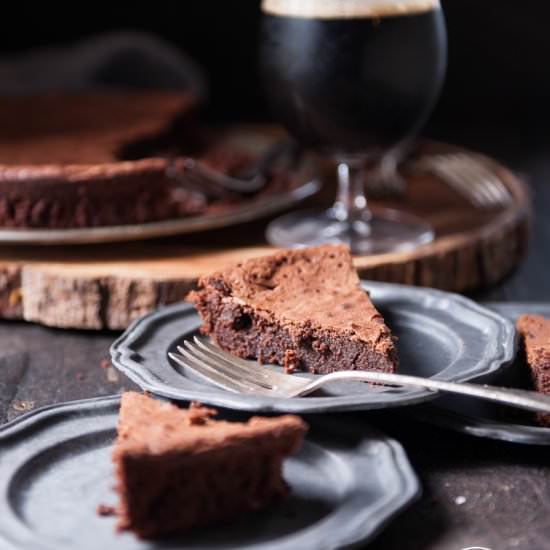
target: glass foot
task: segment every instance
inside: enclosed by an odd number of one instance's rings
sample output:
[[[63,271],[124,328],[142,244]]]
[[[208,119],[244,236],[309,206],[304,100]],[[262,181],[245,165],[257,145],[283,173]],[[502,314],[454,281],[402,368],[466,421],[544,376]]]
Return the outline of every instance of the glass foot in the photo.
[[[323,211],[302,211],[294,212],[276,219],[267,228],[266,237],[270,244],[278,247],[295,248],[325,244],[347,244],[355,255],[365,255],[399,251],[410,251],[433,241],[434,233],[430,225],[421,219],[401,211],[386,209],[377,209],[366,217],[352,222],[339,220],[334,209]]]

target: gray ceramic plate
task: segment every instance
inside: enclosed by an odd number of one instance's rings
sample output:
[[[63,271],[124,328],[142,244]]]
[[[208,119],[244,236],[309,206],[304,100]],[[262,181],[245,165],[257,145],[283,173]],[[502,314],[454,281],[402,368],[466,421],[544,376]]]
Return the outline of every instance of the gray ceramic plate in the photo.
[[[498,371],[513,359],[515,352],[515,331],[512,323],[493,312],[461,296],[430,289],[370,282],[364,284],[395,335],[399,337],[400,372],[454,381],[463,381]],[[358,382],[336,383],[310,397],[286,399],[231,393],[204,382],[179,367],[167,357],[185,339],[197,333],[200,323],[199,317],[190,305],[181,304],[159,310],[135,322],[111,347],[112,363],[145,390],[173,399],[194,400],[235,409],[254,411],[279,411],[309,413],[342,410],[361,410],[401,406],[420,402],[436,397],[434,392],[419,389],[377,388]]]
[[[324,550],[352,547],[368,542],[401,509],[419,496],[420,491],[417,479],[400,445],[365,426],[320,416],[309,419],[311,428],[301,452],[285,462],[284,475],[291,488],[291,496],[283,502],[230,526],[220,526],[178,538],[155,542],[138,541],[131,533],[116,534],[114,518],[99,517],[96,512],[98,504],[115,504],[110,454],[118,415],[119,397],[111,397],[77,402],[45,408],[27,415],[0,430],[0,545],[1,549],[66,550],[118,549],[122,550],[187,549]]]
[[[444,396],[429,404],[416,407],[408,412],[412,417],[433,424],[467,434],[487,438],[518,443],[538,445],[550,445],[550,429],[535,425],[532,415],[477,399],[459,396]],[[528,370],[521,357],[518,357],[512,366],[505,371],[484,377],[478,381],[487,383],[512,387],[529,387]],[[514,322],[523,313],[541,314],[550,317],[550,304],[518,303],[491,303],[489,307]]]

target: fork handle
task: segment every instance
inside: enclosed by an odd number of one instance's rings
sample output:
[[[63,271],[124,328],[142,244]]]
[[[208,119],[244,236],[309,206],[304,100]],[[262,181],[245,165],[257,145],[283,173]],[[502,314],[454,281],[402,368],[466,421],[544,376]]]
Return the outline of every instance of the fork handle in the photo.
[[[457,394],[484,399],[522,409],[538,412],[550,413],[550,396],[533,391],[526,390],[460,382],[450,382],[439,380],[399,374],[364,371],[343,371],[329,374],[319,380],[321,386],[326,382],[340,380],[353,380],[373,382],[401,386],[415,386],[443,392]]]

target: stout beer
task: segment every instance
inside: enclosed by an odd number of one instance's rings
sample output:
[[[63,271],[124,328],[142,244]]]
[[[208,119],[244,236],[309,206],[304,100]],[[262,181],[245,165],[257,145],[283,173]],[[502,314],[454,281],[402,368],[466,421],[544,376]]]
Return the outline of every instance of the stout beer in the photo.
[[[350,153],[370,151],[382,152],[418,130],[429,114],[438,95],[444,74],[446,59],[446,42],[443,16],[437,0],[273,0],[263,0],[261,68],[268,96],[276,114],[298,140],[310,147],[332,153]]]

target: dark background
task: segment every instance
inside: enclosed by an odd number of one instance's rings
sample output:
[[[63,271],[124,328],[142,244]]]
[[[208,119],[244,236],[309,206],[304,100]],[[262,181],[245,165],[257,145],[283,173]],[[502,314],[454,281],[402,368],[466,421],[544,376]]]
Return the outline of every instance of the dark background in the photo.
[[[540,0],[443,0],[449,31],[449,73],[442,97],[424,133],[486,151],[510,165],[530,182],[534,198],[535,217],[530,253],[520,268],[498,287],[477,294],[480,299],[527,301],[550,301],[548,242],[550,238],[550,221],[546,205],[550,204],[550,154],[546,129],[550,120],[550,35],[549,28],[550,2]],[[547,449],[507,444],[444,432],[431,427],[413,426],[399,417],[393,420],[385,414],[388,432],[402,442],[423,485],[424,497],[386,530],[370,548],[409,550],[453,550],[478,545],[507,550],[534,550],[550,548],[550,463]],[[10,3],[10,17],[5,16],[0,34],[0,56],[34,47],[67,43],[100,32],[121,29],[136,29],[157,33],[195,58],[209,74],[213,91],[207,114],[214,119],[265,119],[268,115],[257,78],[256,46],[259,17],[258,0],[189,0],[172,5],[160,2],[126,6],[91,3],[68,4],[57,12],[51,2],[43,6],[28,2]],[[34,407],[67,400],[113,393],[128,385],[128,380],[108,381],[104,369],[95,367],[107,354],[114,335],[55,330],[29,324],[2,322],[0,332],[0,424],[21,414],[23,403],[33,402]],[[464,503],[459,505],[456,497],[463,497]]]
[[[259,0],[217,1],[190,0],[177,3],[133,3],[131,7],[118,4],[74,3],[57,10],[48,2],[42,7],[24,1],[10,5],[11,17],[5,20],[0,38],[0,53],[6,54],[46,45],[56,45],[80,39],[96,33],[120,29],[142,30],[157,34],[188,53],[202,65],[210,79],[212,94],[207,111],[209,118],[226,119],[266,119],[268,115],[257,76],[257,41],[259,18]],[[426,131],[430,134],[452,133],[453,129],[481,122],[492,128],[513,128],[531,132],[544,126],[550,115],[550,35],[548,28],[550,4],[541,0],[443,0],[449,32],[449,67],[447,81],[439,104]]]

